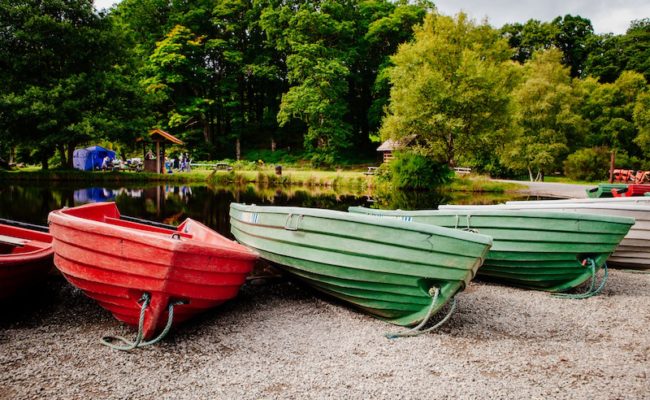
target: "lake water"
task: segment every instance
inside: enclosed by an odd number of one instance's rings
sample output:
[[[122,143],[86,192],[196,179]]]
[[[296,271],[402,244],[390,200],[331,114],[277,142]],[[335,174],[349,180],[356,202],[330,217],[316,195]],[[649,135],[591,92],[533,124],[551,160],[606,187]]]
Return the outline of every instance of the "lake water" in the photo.
[[[64,207],[71,207],[91,202],[116,201],[121,214],[176,225],[189,217],[204,223],[227,237],[231,237],[228,213],[231,202],[262,205],[293,206],[345,210],[350,206],[362,206],[389,209],[432,209],[441,204],[491,204],[522,197],[499,195],[454,194],[435,192],[405,192],[393,191],[389,193],[336,191],[331,189],[294,187],[272,188],[258,187],[254,185],[219,187],[203,185],[120,185],[100,187],[85,184],[35,183],[11,183],[3,182],[0,186],[0,217],[43,225],[47,223],[47,216],[50,211]]]

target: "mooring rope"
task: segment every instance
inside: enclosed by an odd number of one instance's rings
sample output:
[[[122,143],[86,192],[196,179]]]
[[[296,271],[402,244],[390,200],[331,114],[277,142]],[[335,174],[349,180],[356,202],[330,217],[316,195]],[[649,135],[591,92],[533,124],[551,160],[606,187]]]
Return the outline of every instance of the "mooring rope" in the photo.
[[[433,298],[430,306],[424,319],[415,327],[403,332],[387,333],[384,335],[389,339],[394,339],[402,337],[408,337],[415,336],[435,330],[444,324],[450,318],[454,311],[456,306],[456,299],[455,297],[451,299],[451,307],[443,319],[434,325],[424,330],[420,330],[430,320],[434,313],[436,302],[440,294],[440,289],[436,287],[432,287],[429,291],[429,295]]]
[[[161,333],[155,338],[149,341],[143,341],[144,337],[144,324],[145,312],[149,305],[151,300],[150,294],[144,293],[139,301],[142,303],[138,325],[138,332],[135,339],[132,341],[120,336],[105,336],[100,339],[101,343],[115,350],[128,351],[138,348],[155,344],[162,340],[169,332],[173,324],[174,308],[176,305],[185,304],[187,303],[183,301],[179,301],[171,302],[168,306],[168,319],[165,327]],[[121,342],[125,345],[118,345],[111,343],[115,341]]]
[[[591,281],[589,289],[583,293],[574,294],[566,293],[557,293],[551,294],[555,297],[569,299],[584,299],[592,297],[600,293],[603,289],[607,281],[608,277],[608,267],[606,263],[603,264],[604,275],[598,287],[596,288],[597,275],[596,266],[596,261],[590,258],[584,259],[589,265],[590,270],[591,274]]]
[[[100,339],[100,342],[104,345],[116,350],[129,351],[139,346],[143,338],[143,329],[145,314],[145,312],[150,303],[151,298],[148,293],[144,293],[139,301],[142,302],[138,326],[138,332],[136,338],[132,341],[120,336],[105,336]],[[113,341],[118,341],[124,343],[124,346],[112,344]]]

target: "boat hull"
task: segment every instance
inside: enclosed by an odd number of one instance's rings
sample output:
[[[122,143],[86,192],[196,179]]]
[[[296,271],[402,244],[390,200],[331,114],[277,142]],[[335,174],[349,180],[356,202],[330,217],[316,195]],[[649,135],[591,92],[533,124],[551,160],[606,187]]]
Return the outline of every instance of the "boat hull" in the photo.
[[[619,201],[597,202],[583,202],[551,201],[525,202],[508,202],[502,208],[513,209],[543,210],[617,216],[635,218],[635,223],[607,261],[608,265],[621,268],[650,269],[650,202]]]
[[[595,263],[597,269],[601,268],[610,254],[628,231],[633,223],[631,218],[603,217],[571,213],[554,213],[535,211],[526,211],[490,209],[486,207],[477,207],[469,211],[463,209],[411,211],[390,211],[351,207],[348,211],[379,216],[405,219],[411,221],[458,229],[470,229],[493,238],[493,245],[483,265],[478,272],[479,276],[521,287],[555,292],[568,290],[580,285],[591,278],[591,272],[584,261],[591,258]]]
[[[586,189],[587,196],[590,198],[609,198],[614,197],[612,191],[618,189],[623,189],[627,188],[628,184],[599,184],[597,187]]]
[[[52,243],[52,238],[49,234],[3,224],[0,224],[0,234],[22,243],[17,246],[0,244],[0,300],[6,299],[22,292],[29,287],[37,284],[46,278],[53,265],[52,260],[53,256]]]
[[[221,236],[198,222],[188,219],[174,231],[121,220],[119,213],[114,203],[100,203],[52,212],[49,217],[51,232],[54,238],[54,263],[68,281],[113,314],[116,319],[133,326],[138,326],[141,309],[141,300],[144,293],[149,294],[151,301],[145,312],[143,332],[145,338],[149,338],[166,326],[168,315],[168,307],[171,302],[183,302],[174,309],[174,326],[200,312],[219,305],[236,296],[257,257],[255,253]]]
[[[350,303],[374,316],[398,325],[409,326],[421,322],[430,311],[435,312],[441,308],[470,282],[490,247],[491,240],[484,236],[397,221],[387,221],[336,211],[281,207],[260,207],[231,204],[230,212],[232,232],[238,241],[258,251],[261,257],[277,264],[282,268],[320,291]],[[434,304],[430,291],[433,286],[441,290]]]
[[[628,188],[616,189],[612,189],[612,195],[615,197],[632,197],[645,196],[645,194],[650,192],[650,184],[631,184],[626,187]]]

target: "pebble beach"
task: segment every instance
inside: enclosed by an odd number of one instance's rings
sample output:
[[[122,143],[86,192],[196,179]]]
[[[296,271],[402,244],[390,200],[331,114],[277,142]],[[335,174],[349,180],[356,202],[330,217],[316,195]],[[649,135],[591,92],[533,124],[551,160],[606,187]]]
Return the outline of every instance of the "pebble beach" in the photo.
[[[383,334],[401,330],[284,278],[247,283],[237,298],[175,329],[161,344],[128,352],[119,352],[100,345],[99,338],[107,334],[134,337],[135,331],[119,322],[59,276],[53,275],[37,297],[4,304],[0,324],[0,399],[209,399],[311,398],[470,399],[524,398],[529,399],[650,399],[650,275],[613,270],[602,294],[585,300],[559,299],[543,293],[476,281],[458,296],[458,310],[440,330],[415,337],[389,340]]]

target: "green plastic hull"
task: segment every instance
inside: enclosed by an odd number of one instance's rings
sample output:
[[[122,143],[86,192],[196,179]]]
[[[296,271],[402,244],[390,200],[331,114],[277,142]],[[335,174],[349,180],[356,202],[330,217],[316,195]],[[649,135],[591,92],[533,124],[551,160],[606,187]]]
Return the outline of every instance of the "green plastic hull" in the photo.
[[[493,237],[493,245],[483,265],[478,272],[480,276],[517,286],[555,292],[567,290],[580,285],[591,278],[591,272],[582,262],[589,257],[594,260],[598,271],[635,222],[633,218],[572,213],[512,210],[454,210],[396,211],[378,210],[356,207],[350,207],[349,212],[394,218],[445,227],[460,229],[468,229]]]
[[[422,224],[417,224],[334,211],[303,208],[247,206],[233,203],[230,208],[231,231],[239,242],[258,251],[261,257],[273,262],[318,290],[348,302],[379,318],[398,325],[408,326],[420,323],[432,306],[436,312],[471,281],[489,250],[492,241],[489,237]],[[440,288],[440,293],[434,305],[428,290],[432,287]]]
[[[614,197],[612,193],[612,189],[618,189],[627,188],[628,184],[599,184],[597,187],[586,189],[587,196],[591,198],[609,198]]]

